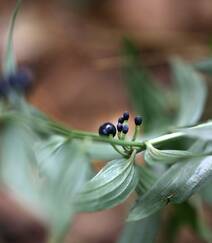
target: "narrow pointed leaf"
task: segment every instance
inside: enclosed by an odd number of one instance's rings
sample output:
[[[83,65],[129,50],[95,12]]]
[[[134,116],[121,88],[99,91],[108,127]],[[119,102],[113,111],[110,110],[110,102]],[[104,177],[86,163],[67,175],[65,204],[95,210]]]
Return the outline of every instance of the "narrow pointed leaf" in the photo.
[[[194,193],[198,191],[200,187],[204,185],[207,181],[211,179],[212,175],[212,155],[204,158],[187,159],[183,163],[176,163],[162,175],[160,179],[153,185],[151,189],[142,196],[138,200],[133,207],[129,215],[129,221],[138,220],[149,216],[160,209],[164,207],[168,202],[179,203],[183,202],[187,199]]]
[[[139,181],[137,187],[136,186],[136,191],[138,194],[139,195],[143,194],[151,188],[151,187],[157,179],[157,177],[154,171],[151,169],[145,164],[146,165],[138,166],[137,167],[138,174],[139,178]]]
[[[212,58],[209,58],[202,60],[194,64],[194,67],[198,70],[202,72],[204,72],[210,75],[212,75]]]
[[[202,76],[195,71],[191,66],[178,59],[172,60],[172,67],[174,78],[177,83],[177,91],[179,99],[179,110],[176,125],[180,126],[191,125],[195,124],[201,117],[204,107],[206,99],[206,93],[207,95],[205,83]]]
[[[206,185],[202,188],[201,187],[200,194],[201,196],[204,201],[209,204],[212,205],[212,186],[211,188],[212,182],[212,177],[211,180],[208,181]]]
[[[155,214],[145,219],[135,222],[126,223],[124,230],[122,234],[118,243],[130,243],[128,242],[135,243],[151,243],[155,242],[156,238],[160,225],[160,213]]]
[[[178,130],[180,131],[184,133],[186,133],[184,134],[191,137],[198,138],[204,140],[212,140],[212,121],[208,121],[208,122],[189,128],[185,128],[181,129]]]
[[[92,180],[87,183],[79,195],[76,200],[76,205],[80,211],[92,211],[101,210],[113,207],[123,202],[135,188],[137,184],[138,180],[138,176],[136,171],[136,167],[134,165],[132,160],[118,159],[120,160],[114,160],[108,163]]]
[[[91,173],[90,168],[89,159],[84,151],[83,146],[76,142],[73,142],[60,136],[53,136],[47,141],[36,145],[36,152],[40,175],[44,180],[43,186],[41,192],[43,196],[44,208],[47,213],[47,216],[52,226],[52,232],[55,236],[57,238],[61,236],[67,228],[76,212],[75,206],[73,202],[76,195],[88,179]]]
[[[10,190],[20,198],[28,203],[33,204],[35,207],[39,201],[39,196],[36,192],[38,188],[34,180],[36,177],[36,166],[35,157],[32,149],[34,141],[37,139],[35,135],[30,130],[26,130],[21,124],[13,122],[9,122],[3,125],[0,132],[0,175],[1,183],[5,184]]]
[[[140,58],[139,51],[132,41],[125,39],[123,49],[124,57],[126,61],[126,65],[124,67],[124,76],[128,90],[129,95],[133,105],[135,109],[138,113],[144,117],[144,124],[143,128],[145,133],[159,132],[169,125],[171,123],[172,119],[169,112],[169,104],[166,94],[168,93],[164,91],[164,87],[160,87],[159,82],[157,82],[153,79],[150,74],[142,64]]]
[[[182,159],[192,157],[193,154],[189,151],[177,150],[160,150],[156,148],[150,143],[147,142],[146,144],[147,148],[144,154],[144,158],[147,163],[155,165],[153,164],[157,163],[170,164],[174,163],[180,159]]]

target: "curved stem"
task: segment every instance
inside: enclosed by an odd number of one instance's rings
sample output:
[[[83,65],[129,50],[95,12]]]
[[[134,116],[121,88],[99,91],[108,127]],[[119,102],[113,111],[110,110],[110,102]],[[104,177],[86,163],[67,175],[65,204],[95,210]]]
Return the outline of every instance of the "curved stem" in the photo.
[[[16,69],[16,63],[13,48],[13,39],[14,29],[16,21],[17,16],[21,6],[22,0],[17,0],[16,5],[11,18],[10,23],[9,30],[8,34],[7,43],[5,54],[5,56],[4,60],[5,60],[3,64],[3,73],[5,77],[6,77],[12,73],[14,73]]]
[[[117,149],[116,145],[112,144],[111,145],[114,149],[114,150],[120,154],[125,157],[127,157],[127,154],[126,154],[118,148]]]
[[[156,145],[161,144],[170,140],[171,140],[182,137],[186,135],[184,132],[176,132],[168,134],[163,135],[153,139],[147,140],[141,142],[137,141],[121,140],[118,139],[101,136],[98,135],[100,134],[95,133],[77,130],[73,130],[65,127],[65,126],[58,123],[52,120],[42,119],[41,118],[32,116],[33,117],[21,115],[21,117],[19,114],[10,112],[12,113],[6,115],[9,116],[7,117],[18,119],[23,122],[23,121],[28,122],[30,126],[34,123],[39,125],[42,129],[51,130],[56,133],[60,134],[60,135],[74,139],[85,140],[83,139],[88,138],[94,141],[103,143],[107,143],[113,145],[129,147],[133,150],[134,149],[136,149],[137,153],[138,153],[146,149],[146,144],[145,144],[148,140],[152,145]]]
[[[141,147],[145,148],[145,144],[142,142],[133,142],[125,140],[121,140],[107,137],[101,136],[98,135],[100,134],[95,133],[77,130],[72,130],[62,127],[59,125],[53,122],[54,123],[50,122],[47,124],[50,125],[51,129],[54,131],[66,136],[77,139],[83,139],[87,137],[88,137],[93,140],[99,142],[114,144],[114,145],[127,146],[141,148]]]
[[[140,126],[136,126],[135,129],[134,134],[132,140],[133,141],[135,141],[140,131]]]
[[[72,138],[79,139],[85,139],[83,138],[88,137],[94,140],[100,142],[114,144],[112,145],[128,146],[132,148],[137,148],[137,152],[140,152],[147,148],[145,143],[148,141],[145,141],[141,142],[135,141],[121,140],[117,139],[100,136],[99,135],[95,133],[82,131],[76,130],[70,130],[66,128],[58,126],[58,125],[54,123],[53,125],[51,122],[52,129],[56,131],[60,132],[64,135],[69,136]],[[175,132],[173,133],[167,134],[148,140],[151,144],[155,145],[160,144],[164,142],[167,142],[167,140],[172,140],[181,137],[185,136],[185,133],[181,132]]]

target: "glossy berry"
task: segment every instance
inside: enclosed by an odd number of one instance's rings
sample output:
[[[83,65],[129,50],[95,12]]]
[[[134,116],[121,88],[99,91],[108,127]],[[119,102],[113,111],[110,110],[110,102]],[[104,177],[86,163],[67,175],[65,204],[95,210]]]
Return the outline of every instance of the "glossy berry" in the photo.
[[[136,116],[134,120],[135,121],[135,125],[138,126],[140,126],[142,124],[143,120],[141,116]]]
[[[25,69],[20,69],[15,72],[17,73],[12,74],[8,77],[8,81],[11,86],[12,87],[19,90],[24,90],[28,88],[29,88],[32,83],[32,76],[29,70]]]
[[[128,120],[129,120],[129,112],[124,112],[123,115],[123,117],[125,121]]]
[[[99,135],[104,136],[114,135],[113,136],[113,138],[116,134],[116,128],[112,123],[106,122],[108,123],[105,123],[99,127]]]
[[[117,127],[118,132],[122,132],[123,128],[123,124],[119,123],[118,122]]]
[[[120,117],[118,120],[118,123],[123,124],[125,120],[124,117]]]
[[[6,96],[9,92],[10,87],[8,82],[4,80],[0,80],[0,96],[2,97]]]
[[[128,125],[124,125],[122,131],[124,134],[127,134],[129,130],[129,129]]]

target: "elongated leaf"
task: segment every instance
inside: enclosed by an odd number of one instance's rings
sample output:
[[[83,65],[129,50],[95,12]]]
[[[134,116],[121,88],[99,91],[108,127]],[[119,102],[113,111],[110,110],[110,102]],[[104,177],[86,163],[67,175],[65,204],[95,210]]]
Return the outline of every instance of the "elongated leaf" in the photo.
[[[90,169],[89,160],[82,146],[77,143],[72,143],[68,140],[58,136],[54,136],[49,140],[44,142],[40,141],[32,132],[16,122],[10,122],[1,128],[0,145],[0,181],[5,185],[27,205],[38,209],[47,219],[50,223],[53,237],[59,240],[64,234],[76,211],[73,203],[75,195],[85,183],[90,173]],[[39,141],[40,145],[34,146],[35,141]],[[36,158],[33,149],[34,147],[36,152]]]
[[[136,202],[131,211],[128,220],[138,220],[149,216],[160,209],[164,207],[168,202],[179,203],[184,201],[188,198],[194,193],[198,191],[200,187],[204,185],[207,181],[211,179],[212,175],[212,155],[204,158],[189,159],[184,161],[184,163],[179,163],[175,164],[161,176],[161,177],[152,187],[149,191],[139,198],[140,199]]]
[[[212,242],[212,231],[209,226],[206,220],[206,219],[203,214],[203,205],[202,200],[199,195],[194,195],[196,196],[191,197],[189,201],[192,206],[193,206],[195,210],[197,215],[196,220],[196,231],[201,238],[207,242]]]
[[[46,142],[42,143],[36,145],[37,157],[40,174],[44,179],[42,194],[43,194],[43,200],[46,204],[44,206],[53,229],[54,238],[60,237],[71,221],[76,211],[74,203],[75,196],[81,189],[90,175],[90,167],[89,160],[81,144],[71,141],[59,136],[54,136]]]
[[[1,127],[0,135],[0,175],[1,183],[5,184],[14,193],[20,198],[33,205],[38,207],[39,201],[39,196],[36,192],[38,188],[34,180],[36,177],[36,164],[34,154],[32,150],[34,139],[35,141],[36,137],[30,130],[25,130],[21,124],[13,122],[9,122]]]
[[[204,59],[194,64],[194,67],[198,70],[202,72],[204,72],[211,75],[212,73],[212,59],[210,58],[206,59]]]
[[[160,213],[158,213],[156,214],[151,216],[145,219],[141,220],[137,222],[133,222],[127,223],[122,234],[118,243],[151,243],[155,242],[156,237],[159,229],[160,223]]]
[[[212,186],[211,188],[212,183],[212,179],[208,181],[206,185],[202,188],[201,187],[200,194],[201,196],[204,201],[209,204],[212,205]]]
[[[145,164],[146,165],[138,166],[137,167],[138,172],[139,180],[138,184],[136,188],[136,192],[140,195],[143,194],[151,188],[151,187],[157,179],[156,173]]]
[[[177,82],[177,91],[179,98],[179,112],[178,112],[176,125],[179,126],[192,125],[196,123],[201,117],[205,103],[206,99],[206,87],[202,77],[197,73],[195,71],[191,66],[178,59],[172,60],[172,67],[174,78]]]
[[[145,154],[144,158],[146,162],[150,164],[161,163],[166,164],[170,164],[174,163],[180,159],[182,159],[192,157],[193,153],[189,152],[191,151],[175,150],[160,150],[156,148],[150,143],[147,142],[146,144],[147,148],[145,152]]]
[[[128,40],[125,40],[124,45],[124,56],[126,60],[126,65],[124,68],[124,76],[128,90],[130,98],[135,109],[138,113],[144,117],[144,132],[147,133],[159,132],[171,124],[172,119],[169,112],[169,102],[167,101],[166,92],[159,86],[159,82],[154,82],[152,78],[146,69],[142,66],[140,61],[139,52],[133,43]]]
[[[95,143],[94,142],[89,146],[88,151],[89,155],[91,159],[98,160],[102,160],[107,161],[121,158],[121,155],[115,151],[111,145],[103,144],[101,144]]]
[[[138,182],[138,176],[136,170],[136,168],[133,163],[131,159],[128,160],[122,159],[118,160],[114,160],[110,162],[90,181],[85,185],[85,187],[79,195],[76,200],[76,205],[80,211],[95,211],[113,207],[123,202],[135,188]]]
[[[196,138],[199,138],[203,140],[212,140],[212,121],[208,121],[208,122],[189,128],[185,128],[181,129],[178,130],[185,133],[185,135]]]
[[[208,234],[209,232],[207,226],[204,221],[201,213],[198,212],[199,210],[196,206],[190,203],[190,201],[195,198],[190,198],[192,199],[183,203],[174,205],[172,208],[171,214],[169,216],[168,221],[166,224],[164,237],[163,242],[167,242],[172,243],[176,242],[176,239],[179,232],[185,225],[190,226],[194,232],[195,233],[206,242],[211,242],[210,234]]]
[[[54,135],[49,139],[45,142],[39,142],[35,144],[36,157],[37,159],[38,164],[39,172],[41,176],[43,175],[48,177],[49,179],[54,180],[58,180],[56,179],[60,176],[61,170],[61,164],[67,155],[67,152],[63,154],[61,150],[64,150],[64,144],[66,148],[67,147],[65,138],[60,136]],[[72,149],[69,143],[70,148],[68,149]]]

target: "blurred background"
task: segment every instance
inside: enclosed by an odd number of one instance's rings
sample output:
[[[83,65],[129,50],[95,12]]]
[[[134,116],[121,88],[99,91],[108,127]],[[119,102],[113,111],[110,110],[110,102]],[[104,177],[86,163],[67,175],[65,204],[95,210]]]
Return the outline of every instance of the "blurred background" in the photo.
[[[97,131],[99,124],[105,121],[113,121],[125,110],[133,111],[129,101],[127,89],[124,84],[122,70],[123,62],[121,51],[123,37],[128,37],[136,43],[140,50],[143,63],[151,70],[154,76],[167,83],[169,79],[169,72],[168,61],[171,56],[178,55],[190,61],[200,60],[211,55],[212,51],[212,4],[211,0],[123,0],[53,0],[49,1],[41,0],[34,1],[26,0],[23,5],[16,27],[14,44],[19,64],[30,66],[35,76],[35,83],[28,95],[29,100],[41,110],[74,128]],[[111,243],[115,241],[123,225],[123,221],[126,214],[125,205],[113,209],[92,214],[82,214],[77,216],[67,241],[71,243]],[[47,230],[38,220],[34,218],[4,192],[2,192],[0,198],[0,243],[2,234],[8,235],[8,242],[42,242]],[[0,0],[0,53],[2,57],[10,14],[15,4],[15,0]],[[193,234],[190,228],[185,226],[179,233],[176,243],[203,242]],[[210,222],[211,218],[209,206],[206,206],[205,214]],[[206,118],[210,116],[210,101],[208,104]],[[12,239],[11,234],[16,240]]]

